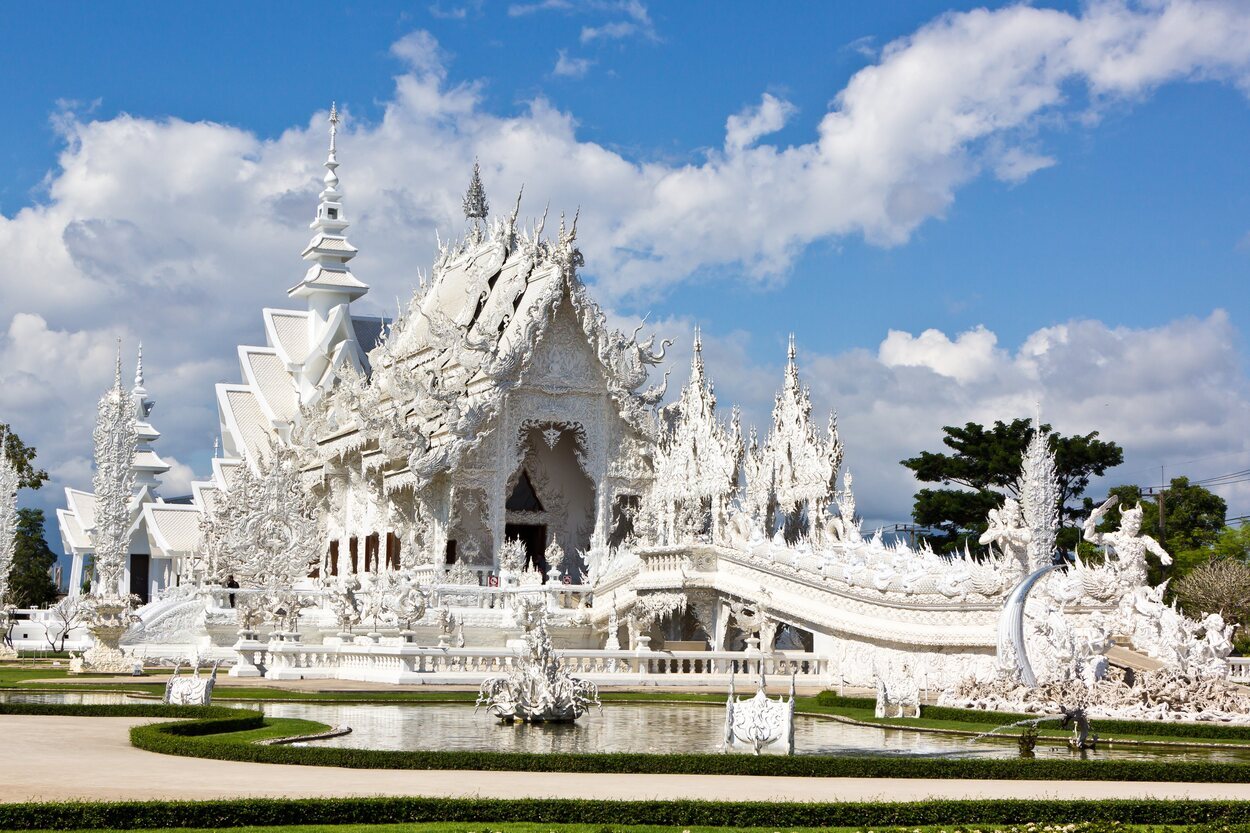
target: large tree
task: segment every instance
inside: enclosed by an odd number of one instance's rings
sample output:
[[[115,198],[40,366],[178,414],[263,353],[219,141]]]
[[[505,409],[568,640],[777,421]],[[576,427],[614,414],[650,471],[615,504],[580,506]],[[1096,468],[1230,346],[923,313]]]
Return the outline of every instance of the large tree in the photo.
[[[3,452],[13,465],[18,474],[20,488],[38,489],[48,478],[47,472],[34,466],[36,451],[33,447],[26,446],[16,434],[12,432],[8,424],[0,423],[0,444],[3,448]]]
[[[48,546],[44,536],[44,515],[41,509],[19,509],[14,559],[10,578],[8,602],[20,608],[38,607],[54,602],[58,595],[58,589],[51,579],[50,572],[58,557]]]
[[[55,601],[58,591],[49,574],[56,561],[56,555],[48,546],[44,537],[44,515],[42,510],[19,509],[15,531],[13,561],[9,576],[9,588],[5,599],[0,601],[20,607],[40,606]],[[5,456],[17,472],[19,488],[38,489],[48,478],[47,472],[35,467],[36,449],[25,444],[10,428],[8,424],[0,423],[0,445]]]
[[[927,451],[901,462],[922,482],[939,483],[948,488],[924,488],[916,493],[912,516],[917,524],[933,530],[926,537],[939,552],[953,552],[976,540],[985,529],[987,512],[1002,503],[1004,496],[1018,497],[1016,490],[1024,451],[1033,432],[1032,419],[1016,419],[1009,423],[997,421],[989,428],[976,423],[945,427],[943,442],[953,453]],[[1074,549],[1080,533],[1075,521],[1083,514],[1083,507],[1070,505],[1082,496],[1092,476],[1100,476],[1123,461],[1123,450],[1114,443],[1097,439],[1099,432],[1063,437],[1043,423],[1041,430],[1046,433],[1055,456],[1062,516],[1057,546],[1065,550]]]

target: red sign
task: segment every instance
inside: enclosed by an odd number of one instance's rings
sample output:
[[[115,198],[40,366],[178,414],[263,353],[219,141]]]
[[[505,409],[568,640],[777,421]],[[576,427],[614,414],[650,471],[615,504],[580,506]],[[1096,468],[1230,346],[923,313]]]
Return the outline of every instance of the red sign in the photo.
[[[499,587],[499,577],[496,575],[489,575],[488,578],[488,586],[493,587]]]

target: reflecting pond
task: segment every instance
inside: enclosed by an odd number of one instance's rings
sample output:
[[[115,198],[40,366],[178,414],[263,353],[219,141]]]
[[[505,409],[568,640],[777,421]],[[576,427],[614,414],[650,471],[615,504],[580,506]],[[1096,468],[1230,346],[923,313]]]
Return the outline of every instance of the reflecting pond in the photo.
[[[657,753],[722,751],[724,735],[724,710],[717,704],[605,702],[602,713],[594,710],[573,724],[502,725],[484,711],[475,714],[472,705],[451,703],[393,704],[234,703],[218,699],[220,705],[263,709],[268,716],[301,718],[353,729],[350,734],[322,741],[315,745],[392,750],[468,750],[540,753],[551,752],[636,752]],[[799,715],[794,726],[797,755],[889,755],[939,757],[1017,757],[1015,738],[991,739],[972,744],[969,737],[854,725],[827,718]],[[1250,749],[1213,749],[1194,747],[1103,746],[1085,754],[1091,759],[1153,759],[1219,761],[1250,763]],[[0,702],[117,703],[153,702],[116,693],[71,691],[50,693],[9,691],[0,693]],[[1039,758],[1080,756],[1043,738],[1035,751]]]

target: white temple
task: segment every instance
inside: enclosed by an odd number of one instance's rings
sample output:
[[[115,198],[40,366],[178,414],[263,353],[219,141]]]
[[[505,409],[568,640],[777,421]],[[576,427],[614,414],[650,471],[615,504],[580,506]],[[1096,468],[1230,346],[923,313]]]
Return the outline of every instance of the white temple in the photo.
[[[332,110],[329,155],[302,278],[287,292],[296,308],[262,310],[265,346],[239,346],[240,383],[216,385],[222,451],[188,503],[166,503],[157,493],[162,472],[141,365],[129,397],[135,428],[129,558],[118,586],[92,590],[140,596],[139,620],[122,642],[146,656],[213,651],[239,674],[340,677],[416,682],[488,673],[517,639],[518,593],[546,597],[552,641],[583,675],[610,674],[723,681],[745,657],[768,657],[769,669],[827,685],[873,685],[902,676],[933,692],[1013,665],[998,636],[1012,590],[1048,557],[1045,460],[1036,460],[1023,507],[1006,506],[995,515],[988,554],[948,557],[862,534],[835,417],[815,418],[792,337],[769,428],[761,440],[753,428],[745,441],[737,412],[723,420],[696,335],[689,377],[675,402],[662,406],[670,370],[658,374],[670,341],[613,331],[578,276],[577,217],[551,234],[518,225],[520,197],[508,216],[491,218],[476,167],[464,204],[467,230],[458,242],[442,245],[430,276],[394,322],[354,315],[350,306],[369,290],[352,272]],[[1145,585],[1138,551],[1106,562],[1053,573],[1020,601],[1035,669],[1043,679],[1061,676],[1120,642],[1119,663],[1142,670],[1172,663],[1207,678],[1224,674],[1223,622],[1160,634],[1161,605]],[[96,545],[96,495],[70,488],[58,517],[77,592]]]

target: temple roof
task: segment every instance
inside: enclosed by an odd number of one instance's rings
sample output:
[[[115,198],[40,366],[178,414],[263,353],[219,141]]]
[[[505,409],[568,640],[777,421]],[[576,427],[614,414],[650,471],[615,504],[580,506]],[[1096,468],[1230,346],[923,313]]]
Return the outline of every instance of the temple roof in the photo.
[[[153,547],[154,555],[166,556],[185,555],[193,552],[200,540],[200,528],[201,512],[197,507],[180,504],[150,504],[144,507],[144,514],[149,540]]]

